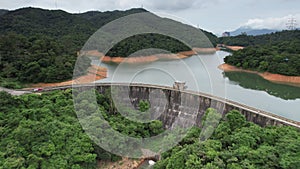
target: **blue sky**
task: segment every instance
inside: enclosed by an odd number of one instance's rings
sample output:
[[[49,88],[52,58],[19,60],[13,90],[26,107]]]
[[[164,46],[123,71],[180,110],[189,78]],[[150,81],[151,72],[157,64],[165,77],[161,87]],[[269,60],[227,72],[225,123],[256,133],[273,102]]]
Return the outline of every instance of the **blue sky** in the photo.
[[[74,13],[83,12],[91,10],[107,11],[110,10],[123,10],[141,6],[159,15],[168,16],[172,18],[179,18],[178,20],[194,25],[217,34],[220,34],[225,31],[231,31],[236,29],[241,26],[248,26],[256,28],[285,29],[288,18],[294,17],[298,21],[300,22],[300,0],[9,0],[9,1],[0,1],[0,8],[5,9],[15,9],[29,6],[50,9],[60,9]]]

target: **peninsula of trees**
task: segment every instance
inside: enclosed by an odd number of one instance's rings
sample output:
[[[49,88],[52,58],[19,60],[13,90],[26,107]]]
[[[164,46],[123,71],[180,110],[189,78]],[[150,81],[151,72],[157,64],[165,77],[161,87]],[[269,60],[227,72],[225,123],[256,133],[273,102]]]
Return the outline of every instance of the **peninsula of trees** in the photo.
[[[224,59],[225,63],[241,68],[251,70],[262,72],[268,72],[272,73],[285,75],[290,76],[300,76],[300,30],[296,30],[292,31],[285,31],[269,34],[268,35],[254,36],[241,35],[236,37],[223,38],[219,39],[226,44],[235,45],[243,45],[247,47],[239,51],[235,51],[229,56]]]

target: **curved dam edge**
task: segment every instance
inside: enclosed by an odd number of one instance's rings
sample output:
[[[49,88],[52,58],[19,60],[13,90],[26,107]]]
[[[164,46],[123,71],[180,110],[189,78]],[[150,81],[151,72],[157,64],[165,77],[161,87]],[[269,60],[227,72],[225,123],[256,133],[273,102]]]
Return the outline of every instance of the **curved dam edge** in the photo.
[[[129,88],[129,92],[131,103],[136,104],[140,100],[149,100],[149,94],[153,91],[159,89],[165,94],[165,98],[163,98],[168,100],[168,104],[163,115],[164,116],[159,119],[169,126],[172,125],[172,119],[179,116],[181,113],[186,114],[190,114],[187,112],[181,112],[182,107],[180,107],[180,103],[181,95],[187,95],[188,102],[199,102],[199,108],[196,115],[197,120],[196,125],[200,126],[202,116],[203,116],[207,108],[213,108],[215,109],[224,116],[227,113],[232,110],[237,110],[246,117],[247,121],[250,121],[263,127],[268,126],[277,126],[283,125],[292,126],[300,129],[300,122],[296,121],[277,115],[264,111],[242,104],[223,98],[218,97],[211,95],[205,93],[187,90],[178,90],[168,86],[152,85],[148,84],[132,83],[131,84],[125,83],[93,83],[91,84],[76,84],[64,86],[56,87],[48,87],[43,89],[44,92],[48,91],[57,90],[63,90],[71,88],[93,88],[97,89],[100,93],[104,93],[108,89],[113,86],[123,88]]]

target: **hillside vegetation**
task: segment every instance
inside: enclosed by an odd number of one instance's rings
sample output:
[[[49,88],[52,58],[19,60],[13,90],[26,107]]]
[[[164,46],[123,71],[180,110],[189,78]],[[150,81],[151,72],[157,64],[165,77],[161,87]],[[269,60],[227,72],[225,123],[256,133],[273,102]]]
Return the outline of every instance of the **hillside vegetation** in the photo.
[[[0,54],[1,58],[0,67],[1,71],[0,76],[0,85],[5,87],[18,88],[23,87],[22,84],[26,83],[49,82],[55,82],[67,80],[72,78],[74,68],[77,57],[77,53],[93,33],[106,24],[118,18],[132,14],[148,11],[138,8],[125,11],[120,11],[104,12],[94,11],[78,14],[71,14],[61,10],[47,10],[35,8],[23,8],[13,11],[0,10]],[[135,51],[150,47],[153,48],[158,47],[172,52],[176,52],[190,50],[184,44],[172,38],[161,36],[157,34],[146,35],[129,37],[127,43],[122,42],[109,51],[108,55],[125,57]],[[90,64],[89,58],[79,58],[84,61],[80,69],[81,73],[75,73],[78,75],[82,75],[86,73],[87,68]],[[213,42],[217,42],[217,37],[210,33],[203,31]],[[97,45],[89,50],[98,50]]]
[[[288,127],[269,127],[263,128],[255,124],[246,121],[244,116],[235,110],[228,113],[215,130],[211,138],[205,141],[200,141],[199,138],[201,130],[197,128],[193,128],[182,142],[171,150],[162,154],[162,160],[157,163],[154,167],[156,169],[183,169],[187,168],[194,169],[217,169],[221,168],[242,169],[254,169],[258,168],[279,169],[295,169],[300,167],[300,132],[296,129]],[[216,114],[216,111],[212,109],[208,109],[206,113]]]
[[[93,142],[83,129],[77,118],[73,103],[72,90],[69,89],[64,91],[56,91],[45,93],[40,96],[35,94],[30,94],[17,97],[14,97],[4,92],[0,92],[0,97],[6,99],[0,99],[0,168],[11,169],[19,168],[38,169],[55,169],[59,168],[68,169],[78,169],[83,168],[88,169],[97,168],[97,161],[117,161],[122,158],[107,152]],[[117,112],[112,112],[111,101],[108,95],[96,94],[98,103],[98,107],[102,116],[105,117],[113,129],[123,134],[134,137],[148,137],[159,134],[163,131],[162,124],[159,120],[148,123],[142,123],[130,121]],[[84,109],[78,111],[85,111],[95,105],[84,100],[80,104]],[[102,124],[98,121],[100,115],[96,113],[92,115],[94,124]],[[140,102],[140,109],[147,107],[145,102]],[[111,144],[117,148],[123,145]]]
[[[241,68],[245,69],[254,70],[262,72],[266,72],[291,76],[300,76],[300,30],[293,31],[288,31],[278,32],[273,34],[258,36],[244,36],[233,37],[232,39],[228,38],[229,41],[227,43],[238,45],[242,45],[244,42],[247,47],[242,50],[235,51],[229,56],[224,59],[225,63]]]
[[[81,121],[89,119],[90,129],[99,132],[106,129],[106,125],[99,127],[102,123],[101,118],[105,119],[114,130],[127,136],[139,138],[148,138],[164,132],[162,121],[154,121],[146,123],[132,121],[121,115],[113,105],[109,94],[99,94],[93,90],[74,94],[82,99],[77,106],[77,115],[74,110],[72,90],[68,89],[64,91],[52,91],[41,95],[31,94],[19,96],[12,96],[4,92],[0,92],[0,97],[5,99],[0,99],[0,168],[10,169],[21,168],[27,168],[54,169],[58,168],[71,169],[90,169],[97,168],[97,161],[117,161],[121,158],[104,150],[93,142],[82,128],[77,118],[82,117]],[[245,120],[245,117],[236,111],[229,112],[215,130],[209,124],[216,124],[214,120],[219,119],[220,115],[213,109],[208,109],[201,123],[208,124],[206,132],[214,131],[212,137],[205,141],[200,141],[201,129],[193,127],[179,144],[171,150],[162,154],[162,160],[158,162],[155,168],[200,168],[287,168],[300,168],[300,132],[294,128],[286,127],[272,127],[262,128]],[[140,112],[127,108],[127,112],[137,117],[150,115],[142,112],[148,110],[150,105],[147,101],[140,101],[138,105]],[[131,147],[118,144],[119,140],[116,140],[110,144],[111,148],[124,150]],[[89,92],[95,93],[98,106],[88,101],[92,98],[87,98]],[[86,110],[93,110],[95,106],[99,109],[98,113],[87,114]],[[178,135],[169,135],[170,139],[165,140],[167,144]]]
[[[192,50],[191,48],[187,46],[183,43],[177,40],[170,37],[164,35],[156,34],[150,33],[152,34],[142,34],[133,36],[129,38],[125,39],[120,42],[107,52],[107,55],[111,57],[116,57],[121,56],[126,57],[140,50],[145,49],[155,48],[156,49],[165,50],[166,52],[177,53],[179,52]],[[150,49],[149,53],[145,52],[143,52],[144,56],[148,56],[154,54],[156,54],[154,49],[154,51],[152,51]],[[158,52],[162,53],[161,51]]]

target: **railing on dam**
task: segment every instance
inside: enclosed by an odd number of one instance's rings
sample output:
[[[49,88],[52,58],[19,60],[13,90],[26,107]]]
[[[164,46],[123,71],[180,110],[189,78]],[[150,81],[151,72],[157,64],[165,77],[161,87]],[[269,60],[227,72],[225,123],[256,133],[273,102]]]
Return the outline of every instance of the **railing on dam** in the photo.
[[[149,84],[133,83],[127,84],[129,83],[91,83],[89,84],[71,85],[55,87],[48,87],[43,89],[43,91],[62,90],[70,88],[89,87],[106,87],[108,88],[112,86],[128,86],[136,88],[151,89],[160,89],[165,91],[174,92],[180,92],[180,93],[198,97],[202,99],[207,99],[211,105],[214,101],[214,103],[223,105],[225,107],[224,110],[223,115],[229,111],[235,109],[239,111],[246,116],[246,119],[262,126],[271,125],[286,125],[295,127],[300,128],[300,122],[291,120],[271,113],[267,112],[251,107],[242,104],[223,98],[218,97],[200,92],[191,91],[187,90],[178,90],[172,87],[167,86],[153,85]],[[179,111],[178,109],[173,111]]]

